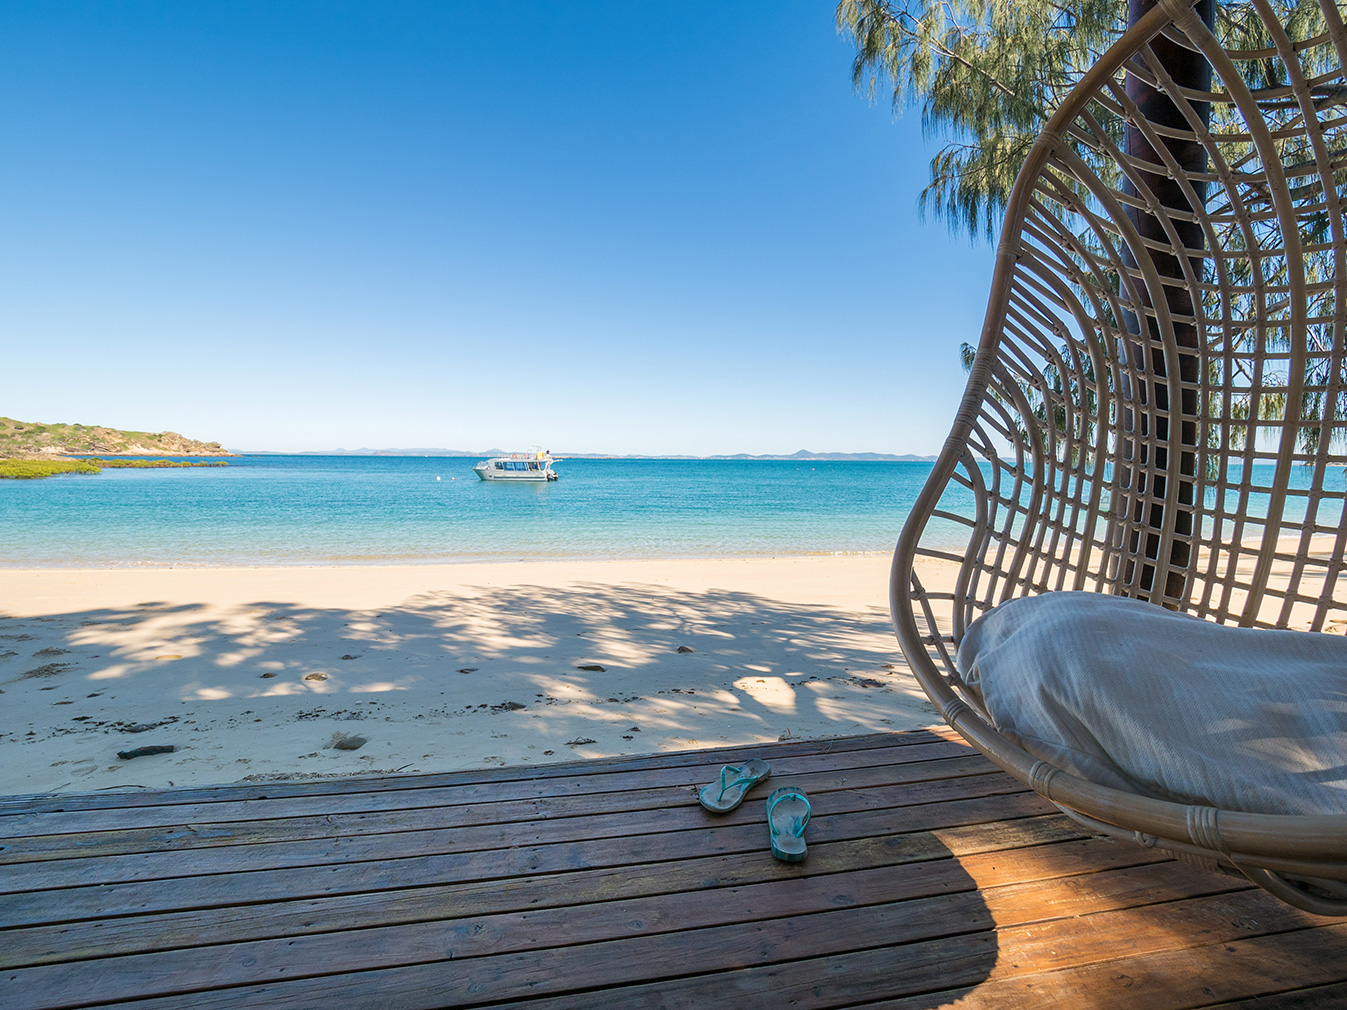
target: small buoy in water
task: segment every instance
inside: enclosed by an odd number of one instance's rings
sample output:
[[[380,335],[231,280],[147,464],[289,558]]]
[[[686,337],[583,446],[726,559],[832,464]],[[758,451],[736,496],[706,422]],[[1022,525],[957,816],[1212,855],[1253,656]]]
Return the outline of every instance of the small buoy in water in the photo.
[[[435,479],[436,479],[437,483],[439,481],[441,481],[441,477],[437,475]]]

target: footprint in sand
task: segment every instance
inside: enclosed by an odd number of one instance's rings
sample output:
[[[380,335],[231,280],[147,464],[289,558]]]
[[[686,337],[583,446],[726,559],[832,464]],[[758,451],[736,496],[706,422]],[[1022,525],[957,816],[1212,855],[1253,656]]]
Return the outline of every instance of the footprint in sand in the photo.
[[[58,675],[73,667],[73,663],[49,663],[27,671],[21,675],[23,679],[40,678]]]

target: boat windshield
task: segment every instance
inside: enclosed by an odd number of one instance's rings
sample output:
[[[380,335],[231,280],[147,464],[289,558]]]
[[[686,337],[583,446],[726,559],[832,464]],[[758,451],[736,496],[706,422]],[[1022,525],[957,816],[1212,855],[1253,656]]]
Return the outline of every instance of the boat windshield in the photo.
[[[542,459],[496,459],[490,461],[490,468],[497,471],[530,471],[541,472],[548,471],[550,464],[550,460]]]

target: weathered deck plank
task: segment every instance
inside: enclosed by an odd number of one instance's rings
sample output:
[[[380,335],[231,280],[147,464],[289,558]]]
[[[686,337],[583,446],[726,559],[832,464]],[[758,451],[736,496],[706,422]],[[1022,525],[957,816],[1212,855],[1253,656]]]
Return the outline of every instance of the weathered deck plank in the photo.
[[[107,902],[102,887],[32,895],[35,915],[59,916],[60,923],[27,925],[16,915],[0,955],[0,967],[29,963],[20,952],[29,937],[50,936],[52,950],[81,949],[92,943],[113,944],[115,935],[126,937],[125,944],[160,947],[152,938],[163,930],[184,945],[199,932],[209,935],[197,943],[322,931],[334,920],[348,928],[440,918],[450,908],[456,916],[580,904],[598,894],[625,899],[712,887],[730,887],[800,875],[805,872],[761,860],[761,837],[752,850],[724,855],[587,870],[585,860],[571,861],[565,870],[491,879],[458,876],[458,881],[394,888],[365,888],[335,895],[323,894],[321,887],[301,890],[288,875],[271,888],[270,901],[285,900],[284,909],[274,908],[250,885],[260,873],[228,880],[205,879],[206,886],[178,891],[172,908],[148,909],[165,882],[142,885],[133,897]],[[832,874],[941,860],[953,853],[965,857],[1057,842],[1059,866],[1134,866],[1164,859],[1163,855],[1082,838],[1081,829],[1064,817],[1051,815],[947,830],[813,845],[808,874]],[[333,877],[330,868],[320,868],[314,878]],[[201,884],[203,878],[187,878],[174,884]],[[252,904],[238,905],[237,894],[247,894]],[[108,954],[133,949],[119,945]]]
[[[1244,1008],[1298,1007],[1296,991],[1309,988],[1313,999],[1329,998],[1329,1002],[1309,1002],[1305,1007],[1343,1006],[1330,1000],[1346,988],[1339,983],[1347,976],[1347,925],[1339,922],[1293,932],[1206,944],[1150,955],[1123,957],[1091,964],[991,981],[953,993],[941,994],[960,1010],[1003,1010],[1008,1007],[1041,1010],[1083,1006],[1096,1010],[1207,1008],[1237,1006]],[[923,1010],[931,1004],[924,997],[871,1003],[866,1010]]]
[[[712,844],[721,827],[711,828],[688,817],[700,808],[685,801],[675,807],[483,825],[444,827],[432,811],[418,812],[413,821],[380,821],[378,831],[360,832],[349,822],[329,836],[309,836],[290,840],[194,847],[195,838],[217,829],[213,826],[184,828],[181,848],[128,854],[93,855],[11,864],[0,875],[0,892],[175,877],[277,867],[324,865],[335,862],[405,858],[436,853],[465,853],[616,837],[676,833],[680,836],[666,844],[697,844],[683,835],[710,834]],[[1008,777],[998,772],[942,782],[917,784],[881,790],[836,792],[812,828],[821,841],[872,833],[880,823],[894,823],[893,809],[910,804],[912,824],[931,827],[1047,812],[1049,806]],[[874,812],[877,818],[840,818],[840,814]],[[726,827],[743,823],[742,818],[730,818]]]
[[[1347,1005],[1347,982],[1260,996],[1234,1002],[1224,1002],[1212,1005],[1208,1010],[1339,1010]]]
[[[455,825],[500,823],[563,816],[573,817],[624,811],[660,809],[696,801],[691,781],[715,774],[719,768],[707,766],[693,778],[679,768],[677,781],[648,772],[602,777],[624,779],[621,790],[585,791],[583,781],[553,780],[572,786],[567,792],[518,797],[483,797],[478,786],[468,796],[452,788],[365,795],[373,798],[358,806],[337,803],[327,796],[318,811],[296,799],[130,809],[123,811],[64,812],[16,817],[14,826],[0,821],[11,841],[0,855],[0,864],[111,853],[114,837],[118,851],[151,851],[165,846],[182,848],[182,825],[192,825],[198,831],[197,845],[233,845],[300,837],[322,837],[337,832],[375,833],[396,818],[410,825],[421,823],[427,813],[442,823],[449,816]],[[821,792],[933,781],[972,775],[994,774],[978,756],[961,756],[856,766],[839,758],[838,768],[799,772],[787,766],[773,777],[808,791]],[[36,830],[43,820],[50,821],[48,832]]]
[[[347,796],[377,792],[476,784],[488,786],[621,772],[713,766],[743,758],[747,753],[768,758],[823,757],[866,750],[953,741],[951,733],[920,730],[901,733],[815,739],[762,745],[654,754],[637,757],[603,758],[581,762],[480,769],[459,772],[258,783],[231,784],[131,792],[35,794],[0,797],[0,817],[18,813],[108,809],[236,800],[265,800],[326,795]]]
[[[800,785],[814,800],[809,859],[799,866],[770,859],[759,793],[727,817],[712,817],[697,806],[693,787],[744,751],[669,755],[549,769],[510,769],[384,780],[227,787],[111,797],[23,797],[0,805],[0,1007],[31,1010],[126,1004],[140,1008],[435,1008],[455,1006],[604,1007],[1001,1007],[1018,1006],[1311,1008],[1338,1005],[1347,987],[1347,923],[1301,914],[1235,878],[1208,875],[1148,849],[1099,840],[960,745],[926,732],[765,746],[777,783]]]
[[[295,951],[296,937],[331,932],[334,921],[345,931],[469,919],[475,924],[452,926],[475,937],[488,930],[492,917],[519,915],[541,923],[550,911],[557,922],[582,914],[590,928],[609,914],[598,902],[620,903],[619,928],[608,939],[640,920],[646,933],[682,914],[685,924],[704,915],[703,926],[735,921],[734,908],[741,902],[779,914],[800,914],[846,900],[851,906],[971,890],[980,877],[1035,886],[1043,882],[1045,858],[1029,858],[989,838],[992,849],[979,851],[971,841],[962,859],[953,860],[934,842],[924,858],[883,865],[886,857],[875,843],[819,847],[812,877],[764,866],[755,855],[687,861],[636,872],[579,871],[567,874],[288,903],[283,910],[258,905],[12,930],[0,955],[1,967],[276,938]],[[1154,853],[1089,840],[1059,844],[1057,875],[1144,866],[1163,858]],[[1095,900],[1097,885],[1085,895],[1068,883],[1049,895],[1017,893],[1012,900],[1022,906],[1049,900],[1078,914]],[[1176,888],[1171,863],[1164,862],[1151,875],[1121,875],[1109,887],[1167,894]],[[1214,878],[1202,881],[1213,891],[1238,889],[1240,883]],[[703,893],[712,886],[722,889],[719,903],[708,903]],[[1191,875],[1180,874],[1187,895],[1192,893]],[[538,941],[520,939],[526,950]]]

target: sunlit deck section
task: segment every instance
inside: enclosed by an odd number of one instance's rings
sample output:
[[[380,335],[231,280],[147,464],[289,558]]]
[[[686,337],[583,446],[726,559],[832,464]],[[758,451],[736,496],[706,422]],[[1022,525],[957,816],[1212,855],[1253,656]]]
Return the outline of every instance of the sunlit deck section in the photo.
[[[336,779],[147,792],[10,798],[0,804],[0,1005],[9,1010],[130,1004],[140,1008],[275,1008],[606,1007],[981,1008],[986,1007],[1299,1008],[1347,1006],[1347,923],[1298,912],[1238,879],[1205,873],[1151,849],[1097,839],[958,741],[920,731],[545,766],[358,780]],[[814,807],[807,862],[789,866],[770,857],[762,805],[770,787],[784,783],[807,790]],[[714,778],[720,765],[752,753],[771,760],[774,776],[731,815],[715,818],[697,805],[695,787]]]

